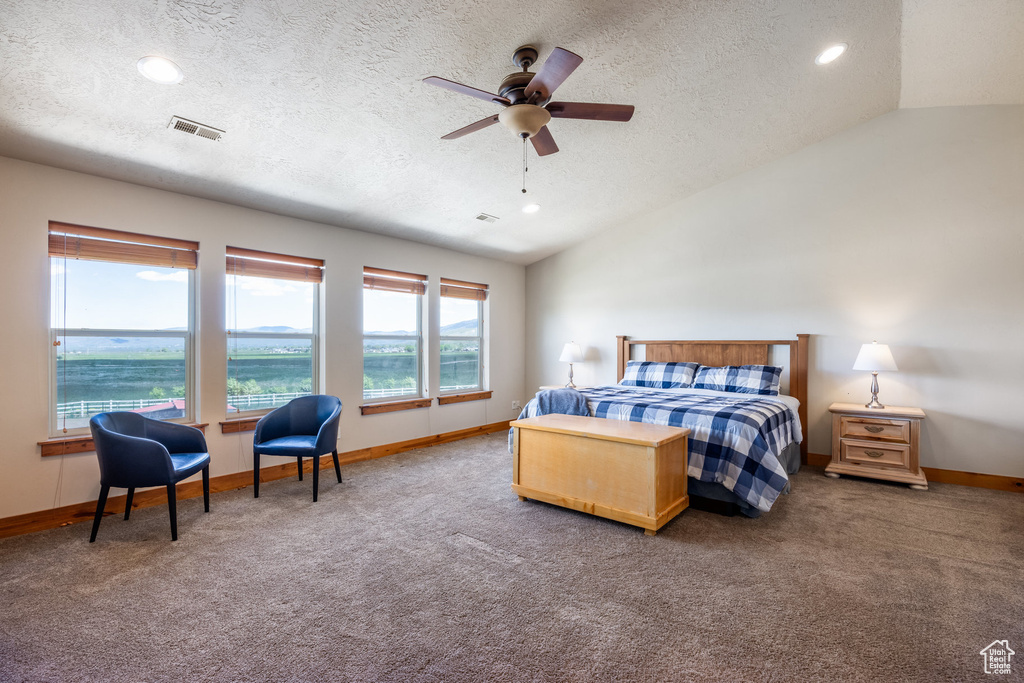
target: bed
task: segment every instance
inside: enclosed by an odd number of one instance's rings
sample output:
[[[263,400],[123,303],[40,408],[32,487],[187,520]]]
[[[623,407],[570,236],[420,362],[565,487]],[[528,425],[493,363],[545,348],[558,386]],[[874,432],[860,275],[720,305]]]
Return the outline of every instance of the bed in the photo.
[[[778,496],[790,490],[789,475],[795,474],[806,460],[807,353],[809,335],[801,334],[794,340],[738,340],[716,341],[663,340],[633,340],[623,335],[617,338],[617,382],[621,382],[628,369],[635,370],[637,360],[665,363],[691,363],[703,366],[774,366],[782,369],[778,379],[779,395],[741,394],[705,389],[623,386],[618,384],[582,389],[590,416],[690,428],[688,487],[691,506],[728,514],[741,513],[752,518],[770,510]],[[521,419],[538,415],[536,397],[525,406]]]

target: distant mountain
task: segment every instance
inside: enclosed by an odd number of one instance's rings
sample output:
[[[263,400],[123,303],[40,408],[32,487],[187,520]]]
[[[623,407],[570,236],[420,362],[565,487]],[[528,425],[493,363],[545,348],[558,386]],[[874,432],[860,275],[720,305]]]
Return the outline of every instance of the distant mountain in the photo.
[[[96,353],[158,351],[179,351],[183,349],[180,337],[155,338],[151,337],[129,337],[69,337],[67,347],[70,353]],[[274,334],[309,334],[311,329],[298,329],[286,326],[261,326],[237,331],[250,334],[267,336],[258,338],[230,337],[230,349],[247,349],[264,348],[270,345],[279,345],[288,347],[301,346],[301,340],[274,340]],[[471,319],[443,326],[440,331],[441,336],[476,336],[477,320]],[[370,332],[366,334],[386,336],[414,336],[415,332],[400,330]],[[370,342],[366,346],[395,346],[394,342],[382,341]],[[184,328],[167,328],[165,332],[181,332]]]
[[[468,320],[462,321],[442,326],[440,332],[441,336],[476,336],[477,322],[475,318]],[[368,335],[387,336],[414,336],[417,334],[413,331],[399,330],[389,330],[387,331],[369,331],[364,334]]]
[[[237,331],[249,333],[300,333],[307,334],[311,332],[310,328],[297,329],[286,326],[261,326]]]
[[[389,330],[387,331],[373,331],[365,332],[366,335],[391,336],[414,336],[417,334],[414,332],[402,330]]]
[[[311,332],[311,328],[305,328],[299,329],[286,326],[262,326],[258,327],[237,330],[240,332],[253,333],[300,333],[307,334]],[[173,327],[171,328],[163,328],[163,331],[186,331],[188,327]]]
[[[441,327],[441,336],[477,336],[478,322],[476,318],[468,320],[454,323]]]

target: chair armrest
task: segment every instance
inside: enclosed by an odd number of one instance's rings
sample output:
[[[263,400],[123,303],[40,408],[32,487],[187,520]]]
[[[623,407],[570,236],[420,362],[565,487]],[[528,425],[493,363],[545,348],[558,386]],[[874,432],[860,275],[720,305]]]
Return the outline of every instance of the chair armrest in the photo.
[[[288,404],[277,408],[266,414],[257,422],[253,439],[254,445],[258,445],[267,441],[289,435],[290,419],[288,409]]]
[[[317,452],[321,454],[336,450],[340,418],[342,407],[340,403],[321,426],[318,432],[316,443]]]
[[[204,453],[208,451],[204,436],[201,430],[187,425],[161,421],[151,420],[147,422],[146,433],[147,438],[153,439],[163,445],[169,453]]]

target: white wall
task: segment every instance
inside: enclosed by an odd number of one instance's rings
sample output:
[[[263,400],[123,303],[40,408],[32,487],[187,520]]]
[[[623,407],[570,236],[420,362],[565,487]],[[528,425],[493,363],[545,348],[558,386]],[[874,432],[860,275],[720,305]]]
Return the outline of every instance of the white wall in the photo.
[[[567,369],[557,361],[562,344],[571,338],[587,347],[587,362],[577,367],[577,384],[615,382],[615,335],[676,339],[793,338],[796,333],[811,333],[809,389],[810,452],[830,453],[829,404],[834,401],[867,401],[870,375],[850,370],[860,345],[873,339],[890,345],[901,372],[880,376],[882,403],[922,407],[926,411],[921,456],[923,466],[1014,476],[1024,475],[1024,125],[1024,106],[994,106],[901,110],[890,113],[659,210],[527,268],[527,388],[563,380]]]
[[[323,225],[0,157],[0,289],[2,384],[0,398],[3,444],[0,448],[0,518],[95,499],[99,491],[97,458],[91,453],[41,458],[36,442],[47,438],[49,285],[47,249],[47,222],[54,220],[200,241],[198,312],[199,421],[211,423],[207,431],[213,477],[251,469],[251,433],[221,435],[218,422],[225,419],[226,348],[224,334],[224,278],[226,245],[322,258],[327,262],[322,293],[324,316],[321,329],[326,349],[322,365],[325,381],[320,390],[340,397],[344,403],[338,450],[345,451],[512,419],[511,402],[524,396],[525,268],[519,266],[395,239]],[[441,276],[489,284],[490,380],[491,400],[362,417],[357,407],[362,403],[361,318],[362,267],[366,265],[424,273],[435,283]],[[268,465],[285,463],[285,459],[267,458]],[[437,383],[435,371],[431,395],[436,395]]]

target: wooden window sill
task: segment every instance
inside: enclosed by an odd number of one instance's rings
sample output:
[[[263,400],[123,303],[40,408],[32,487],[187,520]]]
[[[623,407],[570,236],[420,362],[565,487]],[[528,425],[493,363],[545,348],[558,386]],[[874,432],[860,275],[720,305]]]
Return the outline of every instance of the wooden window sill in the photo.
[[[230,419],[219,422],[222,434],[237,433],[250,431],[254,431],[257,423],[262,416]]]
[[[360,405],[360,410],[362,415],[368,415],[391,412],[428,407],[432,404],[432,398],[418,398],[416,399],[369,404]]]
[[[439,405],[444,405],[465,402],[490,399],[492,396],[492,391],[478,391],[466,393],[442,396],[438,397]]]
[[[95,451],[95,446],[91,435],[79,435],[68,437],[60,437],[37,442],[41,449],[41,456],[44,457]],[[187,423],[188,426],[197,428],[204,432],[209,423]]]

